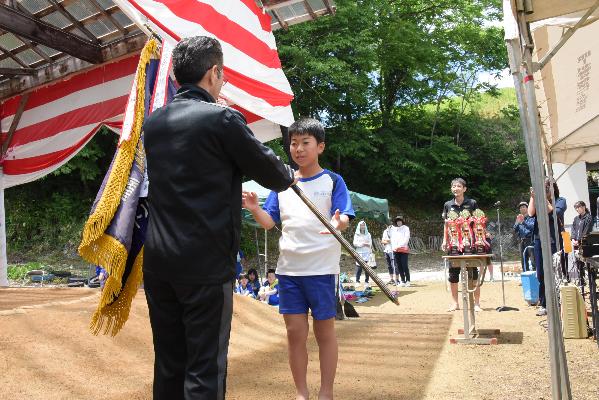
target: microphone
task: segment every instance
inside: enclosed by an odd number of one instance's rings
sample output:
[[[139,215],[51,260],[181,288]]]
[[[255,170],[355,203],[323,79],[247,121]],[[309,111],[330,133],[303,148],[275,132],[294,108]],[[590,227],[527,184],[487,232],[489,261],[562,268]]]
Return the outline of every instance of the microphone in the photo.
[[[500,201],[496,201],[498,202],[494,203],[494,205],[492,206],[497,207],[502,203]]]

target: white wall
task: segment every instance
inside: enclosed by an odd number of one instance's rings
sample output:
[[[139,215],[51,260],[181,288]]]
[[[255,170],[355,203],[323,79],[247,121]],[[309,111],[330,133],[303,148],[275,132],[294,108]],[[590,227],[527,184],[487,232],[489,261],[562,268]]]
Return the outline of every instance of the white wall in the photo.
[[[561,177],[556,181],[559,187],[560,195],[566,199],[567,203],[567,208],[564,219],[565,228],[569,230],[573,220],[577,213],[573,206],[576,202],[580,200],[584,201],[588,209],[590,203],[588,190],[586,170],[586,163],[582,161],[572,165],[567,170],[568,165],[564,164],[556,163],[552,165],[555,178]],[[562,174],[567,169],[563,175]]]

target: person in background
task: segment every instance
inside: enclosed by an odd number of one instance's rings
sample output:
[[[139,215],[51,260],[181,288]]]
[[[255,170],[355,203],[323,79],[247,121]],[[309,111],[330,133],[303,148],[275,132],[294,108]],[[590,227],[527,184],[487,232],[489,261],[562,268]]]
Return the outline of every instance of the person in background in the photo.
[[[261,285],[258,276],[257,270],[253,268],[249,269],[247,274],[248,278],[248,283],[252,290],[255,298],[258,298],[258,293],[260,289]]]
[[[515,223],[513,228],[519,239],[520,244],[519,246],[522,268],[523,273],[529,269],[525,263],[526,261],[524,256],[525,250],[531,264],[534,266],[534,253],[533,249],[526,249],[533,245],[533,230],[527,227],[525,221],[531,218],[528,214],[528,203],[523,201],[518,204],[519,212],[516,217]]]
[[[243,270],[246,264],[246,259],[244,254],[242,250],[238,250],[236,258],[236,279],[239,279],[239,276]]]
[[[264,283],[259,292],[259,300],[260,300],[270,305],[275,306],[279,306],[279,283],[275,273],[275,269],[269,269],[267,272],[267,279]]]
[[[527,228],[533,228],[534,242],[534,253],[536,266],[537,276],[539,283],[539,299],[540,305],[536,315],[541,316],[547,315],[544,275],[544,269],[540,235],[539,234],[538,220],[536,217],[536,208],[534,200],[534,192],[531,187],[530,192],[531,193],[528,209],[528,215],[536,218],[526,221]],[[545,200],[547,204],[551,245],[551,254],[557,253],[557,245],[554,224],[554,217],[557,217],[558,227],[559,231],[557,236],[560,244],[560,248],[563,248],[563,241],[560,233],[563,231],[563,219],[567,206],[565,198],[559,196],[559,189],[556,183],[553,183],[553,188],[555,199],[555,210],[551,200],[551,187],[548,178],[545,182]]]
[[[586,205],[583,201],[579,201],[574,204],[575,211],[579,214],[574,218],[571,231],[571,237],[573,246],[575,249],[579,247],[580,241],[584,236],[592,231],[593,227],[592,221],[592,217],[589,211],[587,210]]]
[[[248,283],[248,276],[245,274],[241,273],[238,279],[238,283],[235,289],[235,293],[244,296],[246,296],[254,298],[254,293],[251,287]]]
[[[410,231],[408,226],[404,224],[404,220],[402,216],[396,216],[393,221],[395,226],[391,233],[391,241],[394,257],[395,265],[399,272],[401,279],[400,286],[407,287],[411,286],[410,279],[410,274],[408,264],[409,247]]]
[[[361,256],[363,260],[367,263],[369,259],[372,252],[372,239],[365,222],[362,219],[357,225],[354,236],[353,240],[353,244],[357,253]],[[360,283],[360,279],[362,272],[362,268],[359,263],[356,262],[356,284]],[[365,272],[365,287],[369,287],[369,275]]]
[[[444,222],[447,218],[448,211],[453,211],[458,214],[465,209],[472,213],[478,208],[476,200],[464,196],[467,190],[466,181],[462,178],[456,178],[451,181],[451,192],[455,197],[444,204],[442,216]],[[460,277],[460,267],[454,267],[450,262],[448,282],[450,282],[451,293],[453,302],[448,311],[452,312],[459,309],[458,296],[458,284]],[[480,286],[478,286],[474,293],[475,307],[475,311],[481,311],[480,304]],[[478,268],[468,268],[468,277],[475,281],[478,280],[479,271]],[[447,227],[445,224],[444,229],[442,251],[447,251],[448,244],[445,241]]]
[[[384,246],[384,252],[389,272],[390,280],[387,284],[393,285],[400,282],[399,279],[399,269],[395,265],[393,250],[391,243],[391,235],[395,225],[389,225],[384,231],[382,237],[381,242]]]

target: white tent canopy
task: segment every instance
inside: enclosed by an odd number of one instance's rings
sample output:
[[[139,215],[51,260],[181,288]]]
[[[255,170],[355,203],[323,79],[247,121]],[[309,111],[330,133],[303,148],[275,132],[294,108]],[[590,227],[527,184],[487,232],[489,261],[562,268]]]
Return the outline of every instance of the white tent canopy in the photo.
[[[599,58],[599,9],[595,9],[588,18],[580,27],[576,26],[589,8],[597,4],[597,0],[562,1],[558,0],[532,0],[532,9],[527,11],[526,21],[533,22],[530,26],[534,42],[533,61],[538,63],[555,47],[569,30],[575,28],[575,32],[540,70],[535,71],[534,77],[537,101],[544,138],[543,143],[546,156],[550,155],[550,161],[567,164],[573,164],[579,161],[594,162],[599,161],[599,75],[599,68],[594,67],[593,59]],[[518,37],[517,25],[513,15],[505,14],[506,39],[513,39]],[[517,2],[506,1],[515,11]]]

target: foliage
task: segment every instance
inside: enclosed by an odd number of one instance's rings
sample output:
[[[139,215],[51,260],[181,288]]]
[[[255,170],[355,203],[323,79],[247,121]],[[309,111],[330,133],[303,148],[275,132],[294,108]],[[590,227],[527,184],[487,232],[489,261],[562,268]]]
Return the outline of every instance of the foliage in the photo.
[[[336,15],[293,26],[277,33],[280,56],[295,94],[294,108],[297,115],[309,115],[322,119],[327,125],[327,149],[322,159],[323,164],[341,173],[353,190],[391,199],[395,202],[427,201],[421,206],[428,208],[449,196],[449,181],[456,176],[462,176],[470,182],[471,192],[483,203],[515,197],[527,186],[527,172],[522,139],[518,131],[518,113],[513,111],[514,96],[479,82],[476,77],[483,71],[497,73],[507,65],[501,30],[485,22],[500,15],[500,2],[492,0],[452,0],[434,2],[419,0],[338,0]]]
[[[8,269],[7,276],[8,274],[8,279],[13,280],[22,280],[26,277],[28,272],[34,270],[38,270],[43,268],[42,264],[38,262],[31,262],[24,264],[8,265]]]

